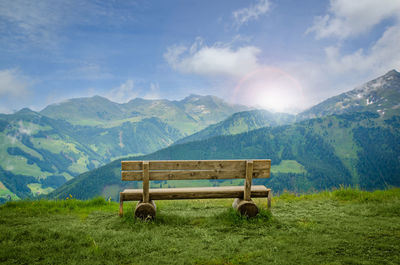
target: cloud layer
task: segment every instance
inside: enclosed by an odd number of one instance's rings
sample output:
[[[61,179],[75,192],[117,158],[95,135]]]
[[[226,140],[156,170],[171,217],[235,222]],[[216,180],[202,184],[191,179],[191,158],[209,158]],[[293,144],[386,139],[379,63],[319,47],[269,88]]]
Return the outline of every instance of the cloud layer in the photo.
[[[239,26],[243,25],[247,23],[251,20],[256,20],[262,15],[266,14],[270,9],[270,4],[269,0],[258,0],[257,4],[253,5],[249,7],[237,10],[232,13],[233,18],[234,17],[236,25]]]
[[[58,41],[62,41],[64,37],[60,33],[63,29],[80,25],[92,26],[107,22],[103,27],[114,25],[132,20],[132,16],[127,7],[136,3],[127,1],[120,7],[111,2],[103,1],[59,0],[61,1],[43,0],[39,1],[23,0],[14,0],[10,1],[0,1],[0,29],[3,36],[0,35],[0,40],[4,37],[9,45],[12,39],[15,45],[25,44],[29,46],[34,45],[46,49],[56,46]],[[114,15],[118,12],[118,16]]]
[[[121,103],[125,103],[132,99],[137,97],[138,95],[137,91],[135,91],[134,87],[134,81],[130,79],[127,80],[127,81],[121,84],[121,85],[110,90],[105,96],[111,100],[115,102]]]
[[[4,70],[0,70],[0,96],[3,97],[22,97],[27,94],[28,90],[27,89],[29,85],[29,83],[26,77],[22,76],[16,69],[6,69]]]
[[[400,1],[396,0],[386,0],[376,1],[372,0],[358,1],[332,0],[327,14],[316,18],[314,25],[307,32],[314,32],[317,38],[325,38],[332,37],[337,39],[337,44],[329,46],[325,48],[326,58],[326,66],[331,74],[344,75],[356,75],[361,72],[364,76],[375,76],[383,73],[393,68],[400,69],[400,46],[397,44],[400,39]],[[383,20],[393,18],[392,26],[385,28],[381,36],[366,48],[360,48],[353,52],[348,53],[344,53],[341,47],[349,39],[354,38],[359,35],[369,33],[373,27],[385,21]]]
[[[374,0],[352,1],[346,0],[331,0],[328,14],[316,17],[313,26],[308,29],[308,32],[312,32],[315,33],[317,38],[335,37],[340,39],[357,36],[367,32],[374,26],[386,19],[393,17],[400,18],[400,1],[396,0],[382,0],[378,1]]]
[[[175,46],[167,48],[167,50],[164,54],[164,57],[170,66],[174,69],[182,73],[186,73],[195,74],[203,76],[219,76],[223,75],[230,76],[241,76],[258,68],[259,64],[257,60],[257,57],[261,50],[253,46],[244,46],[235,49],[229,45],[214,44],[213,46],[208,46],[204,44],[202,40],[199,37],[196,42],[191,47],[181,46]]]

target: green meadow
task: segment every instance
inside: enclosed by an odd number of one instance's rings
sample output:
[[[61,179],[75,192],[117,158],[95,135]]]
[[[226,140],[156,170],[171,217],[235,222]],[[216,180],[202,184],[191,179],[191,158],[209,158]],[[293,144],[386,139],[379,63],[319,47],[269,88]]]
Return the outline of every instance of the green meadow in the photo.
[[[232,200],[203,200],[157,201],[157,218],[153,221],[143,221],[134,218],[132,210],[134,203],[125,203],[125,214],[123,218],[118,217],[118,204],[101,198],[83,201],[73,199],[53,201],[45,200],[8,202],[0,207],[0,263],[5,264],[400,264],[400,189],[370,192],[344,188],[338,190],[298,196],[286,193],[274,198],[271,210],[266,209],[266,199],[254,200],[261,208],[260,214],[255,218],[249,219],[239,216],[231,207]]]

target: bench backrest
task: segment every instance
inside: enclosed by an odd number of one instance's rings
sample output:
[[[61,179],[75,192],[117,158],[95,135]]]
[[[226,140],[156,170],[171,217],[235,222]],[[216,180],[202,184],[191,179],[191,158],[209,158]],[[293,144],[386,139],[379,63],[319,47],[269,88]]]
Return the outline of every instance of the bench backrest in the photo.
[[[135,180],[139,181],[143,181],[143,202],[149,202],[149,180],[172,180],[217,179],[224,179],[245,178],[244,187],[244,200],[250,201],[252,178],[268,178],[270,174],[271,161],[266,159],[264,160],[181,160],[159,161],[121,161],[121,170],[122,180],[127,181]]]
[[[252,163],[252,178],[268,178],[270,175],[270,169],[271,161],[266,159],[264,160],[182,160],[160,161],[121,161],[121,172],[122,180],[127,181],[142,181],[144,174],[144,168],[148,166],[148,174],[149,180],[178,180],[211,179],[231,179],[246,178],[247,163]]]

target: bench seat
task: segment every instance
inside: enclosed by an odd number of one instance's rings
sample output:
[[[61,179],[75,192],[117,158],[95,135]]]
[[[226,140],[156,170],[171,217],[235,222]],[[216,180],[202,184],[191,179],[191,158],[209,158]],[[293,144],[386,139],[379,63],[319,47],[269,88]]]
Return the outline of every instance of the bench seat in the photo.
[[[187,199],[201,199],[224,198],[243,198],[244,194],[244,190],[243,186],[223,186],[221,187],[205,187],[183,188],[167,188],[149,189],[149,194],[150,200],[164,200]],[[143,189],[127,189],[120,193],[120,195],[123,201],[127,201],[142,200],[143,196]],[[271,190],[262,185],[252,185],[251,188],[251,197],[268,197]]]
[[[271,207],[272,194],[271,190],[262,185],[252,185],[253,179],[264,178],[270,178],[271,159],[253,159],[251,160],[164,160],[142,161],[121,161],[121,177],[123,181],[142,181],[142,188],[138,189],[126,189],[120,193],[120,202],[119,215],[123,217],[123,205],[124,201],[138,201],[134,210],[134,215],[139,218],[144,219],[153,219],[156,214],[156,208],[155,201],[160,200],[195,199],[205,199],[234,198],[233,206],[239,213],[248,217],[254,217],[259,213],[259,209],[251,198],[267,198],[267,208]],[[243,186],[198,187],[176,188],[160,188],[150,189],[150,181],[189,180],[222,180],[224,179],[244,179]]]

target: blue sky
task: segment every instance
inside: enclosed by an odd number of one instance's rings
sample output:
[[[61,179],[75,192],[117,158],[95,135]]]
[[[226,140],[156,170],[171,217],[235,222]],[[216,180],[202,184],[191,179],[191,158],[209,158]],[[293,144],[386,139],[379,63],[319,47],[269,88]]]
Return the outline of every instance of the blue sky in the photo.
[[[46,105],[74,97],[101,95],[117,102],[125,102],[136,97],[181,99],[190,94],[215,95],[234,103],[240,103],[280,111],[297,112],[333,95],[349,90],[392,69],[400,70],[400,0],[366,0],[358,1],[336,0],[327,1],[315,0],[296,1],[282,0],[230,0],[132,1],[124,0],[102,1],[0,0],[0,112],[9,113],[24,107],[40,110]]]

